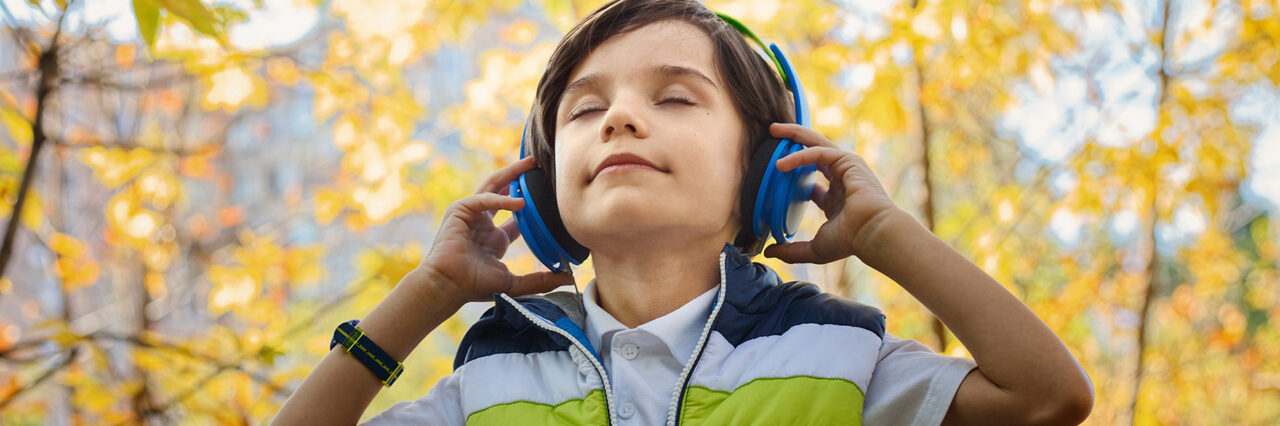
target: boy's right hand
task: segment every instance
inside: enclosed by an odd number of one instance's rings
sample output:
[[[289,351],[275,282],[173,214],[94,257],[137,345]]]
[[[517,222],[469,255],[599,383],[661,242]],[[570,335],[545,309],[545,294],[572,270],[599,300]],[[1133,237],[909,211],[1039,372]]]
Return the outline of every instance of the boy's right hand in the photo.
[[[569,274],[546,271],[519,276],[513,275],[501,260],[510,244],[521,236],[518,227],[513,218],[495,228],[491,212],[499,210],[517,211],[524,207],[524,199],[509,197],[509,183],[526,171],[537,167],[532,157],[526,157],[501,169],[489,176],[476,193],[452,203],[445,211],[442,223],[428,252],[418,267],[419,272],[429,276],[428,282],[436,285],[458,303],[492,300],[494,293],[507,293],[514,296],[550,291],[561,286],[575,284]]]

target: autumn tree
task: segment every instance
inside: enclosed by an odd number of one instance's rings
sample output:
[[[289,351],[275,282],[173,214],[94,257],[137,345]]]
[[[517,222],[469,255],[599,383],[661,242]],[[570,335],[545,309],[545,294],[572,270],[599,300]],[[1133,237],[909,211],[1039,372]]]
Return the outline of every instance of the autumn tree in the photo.
[[[324,354],[333,325],[369,312],[421,259],[444,206],[473,191],[481,177],[516,159],[519,134],[550,52],[563,33],[603,1],[460,1],[202,2],[198,0],[136,0],[114,15],[90,1],[0,2],[5,34],[0,42],[0,214],[7,226],[0,244],[0,404],[4,423],[258,423],[267,420]],[[807,88],[816,130],[866,158],[900,205],[1007,287],[1053,328],[1088,370],[1098,395],[1091,423],[1269,424],[1280,418],[1280,334],[1271,319],[1280,317],[1280,232],[1271,224],[1276,202],[1252,191],[1260,148],[1276,144],[1280,75],[1280,7],[1266,1],[1212,2],[916,0],[881,3],[713,1],[708,6],[737,17],[788,53]],[[944,353],[966,357],[965,348],[907,292],[854,258],[826,265],[791,265],[757,257],[788,280],[803,279],[884,309],[892,334],[921,341]],[[406,375],[377,398],[367,415],[420,395],[451,369],[456,342],[485,305],[473,303],[439,329],[406,362]],[[505,259],[515,273],[540,267],[519,241]],[[819,213],[810,211],[800,238],[820,226]],[[580,285],[593,277],[589,259],[578,275]]]

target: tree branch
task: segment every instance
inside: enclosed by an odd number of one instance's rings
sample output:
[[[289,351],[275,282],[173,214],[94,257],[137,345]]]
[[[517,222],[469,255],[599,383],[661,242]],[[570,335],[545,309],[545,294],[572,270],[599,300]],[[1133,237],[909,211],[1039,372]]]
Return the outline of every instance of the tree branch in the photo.
[[[269,378],[260,373],[248,370],[239,364],[247,357],[243,355],[233,362],[229,362],[210,356],[196,352],[187,347],[172,343],[147,339],[136,335],[127,335],[108,332],[96,332],[78,337],[82,340],[100,340],[122,342],[144,348],[170,351],[189,358],[209,363],[220,371],[229,370],[234,370],[242,373],[271,390],[275,395],[286,396],[291,393]],[[14,358],[13,354],[29,347],[42,345],[51,342],[51,338],[19,342],[8,349],[0,351],[0,358],[7,359],[13,361],[17,360],[26,361],[43,359],[51,355],[55,355],[61,351],[56,351],[49,353],[42,353],[35,357],[25,358]],[[79,348],[72,347],[72,351]]]
[[[74,346],[71,350],[67,351],[64,359],[52,365],[31,382],[15,390],[0,401],[0,409],[4,408],[22,394],[36,387],[51,377],[57,372],[70,365],[78,354],[79,348]]]
[[[916,49],[913,53],[913,63],[916,76],[916,90],[915,97],[919,123],[922,173],[925,196],[921,207],[924,225],[930,232],[934,232],[935,216],[935,209],[934,205],[935,189],[930,177],[931,162],[930,157],[930,130],[926,108],[923,102],[923,93],[925,85],[924,68],[921,49]],[[941,353],[946,350],[947,342],[947,331],[945,325],[935,316],[930,311],[929,315],[932,321],[932,330],[938,343],[937,351]],[[918,0],[912,0],[912,9],[918,11],[920,5]]]
[[[1136,424],[1137,408],[1145,368],[1147,339],[1150,311],[1154,302],[1155,290],[1159,268],[1157,245],[1157,235],[1159,179],[1158,171],[1153,171],[1151,192],[1148,198],[1150,209],[1146,223],[1149,242],[1146,252],[1147,261],[1146,270],[1146,281],[1139,316],[1137,335],[1137,357],[1130,403],[1130,424]],[[1171,0],[1165,0],[1162,5],[1162,19],[1160,33],[1160,59],[1158,63],[1159,93],[1156,107],[1158,113],[1164,113],[1165,105],[1168,100],[1168,88],[1169,82],[1168,65],[1170,44],[1170,32]],[[1157,139],[1162,138],[1158,132],[1152,136]]]
[[[59,79],[58,56],[58,41],[67,13],[65,9],[58,21],[57,27],[46,50],[40,54],[38,64],[40,78],[36,93],[37,104],[34,121],[31,125],[33,134],[32,147],[23,176],[0,247],[0,277],[4,277],[12,252],[14,239],[30,187],[34,179],[40,153],[46,139],[43,127],[44,118],[48,108],[49,95],[56,89],[56,83]]]

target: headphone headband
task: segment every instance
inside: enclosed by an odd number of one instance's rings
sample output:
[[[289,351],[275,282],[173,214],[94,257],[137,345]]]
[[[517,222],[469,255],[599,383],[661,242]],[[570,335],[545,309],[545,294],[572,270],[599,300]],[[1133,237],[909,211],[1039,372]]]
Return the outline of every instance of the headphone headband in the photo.
[[[769,59],[773,62],[779,74],[786,80],[787,74],[779,60],[761,39],[757,36],[744,24],[735,18],[720,12],[715,12],[715,14],[761,48]]]
[[[720,12],[715,12],[719,17],[761,48],[767,57],[772,61],[783,80],[792,94],[796,123],[806,127],[811,127],[811,123],[809,109],[802,85],[792,64],[778,46],[773,43],[766,44],[739,20]]]

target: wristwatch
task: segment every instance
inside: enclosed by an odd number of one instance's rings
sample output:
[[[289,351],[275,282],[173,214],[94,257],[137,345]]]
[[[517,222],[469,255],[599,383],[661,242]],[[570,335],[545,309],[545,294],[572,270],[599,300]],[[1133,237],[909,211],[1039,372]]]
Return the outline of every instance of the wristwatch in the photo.
[[[359,321],[354,319],[337,325],[329,346],[331,350],[335,347],[341,345],[345,351],[354,356],[379,378],[385,387],[390,387],[403,371],[403,364],[392,357],[377,345],[357,326]]]

